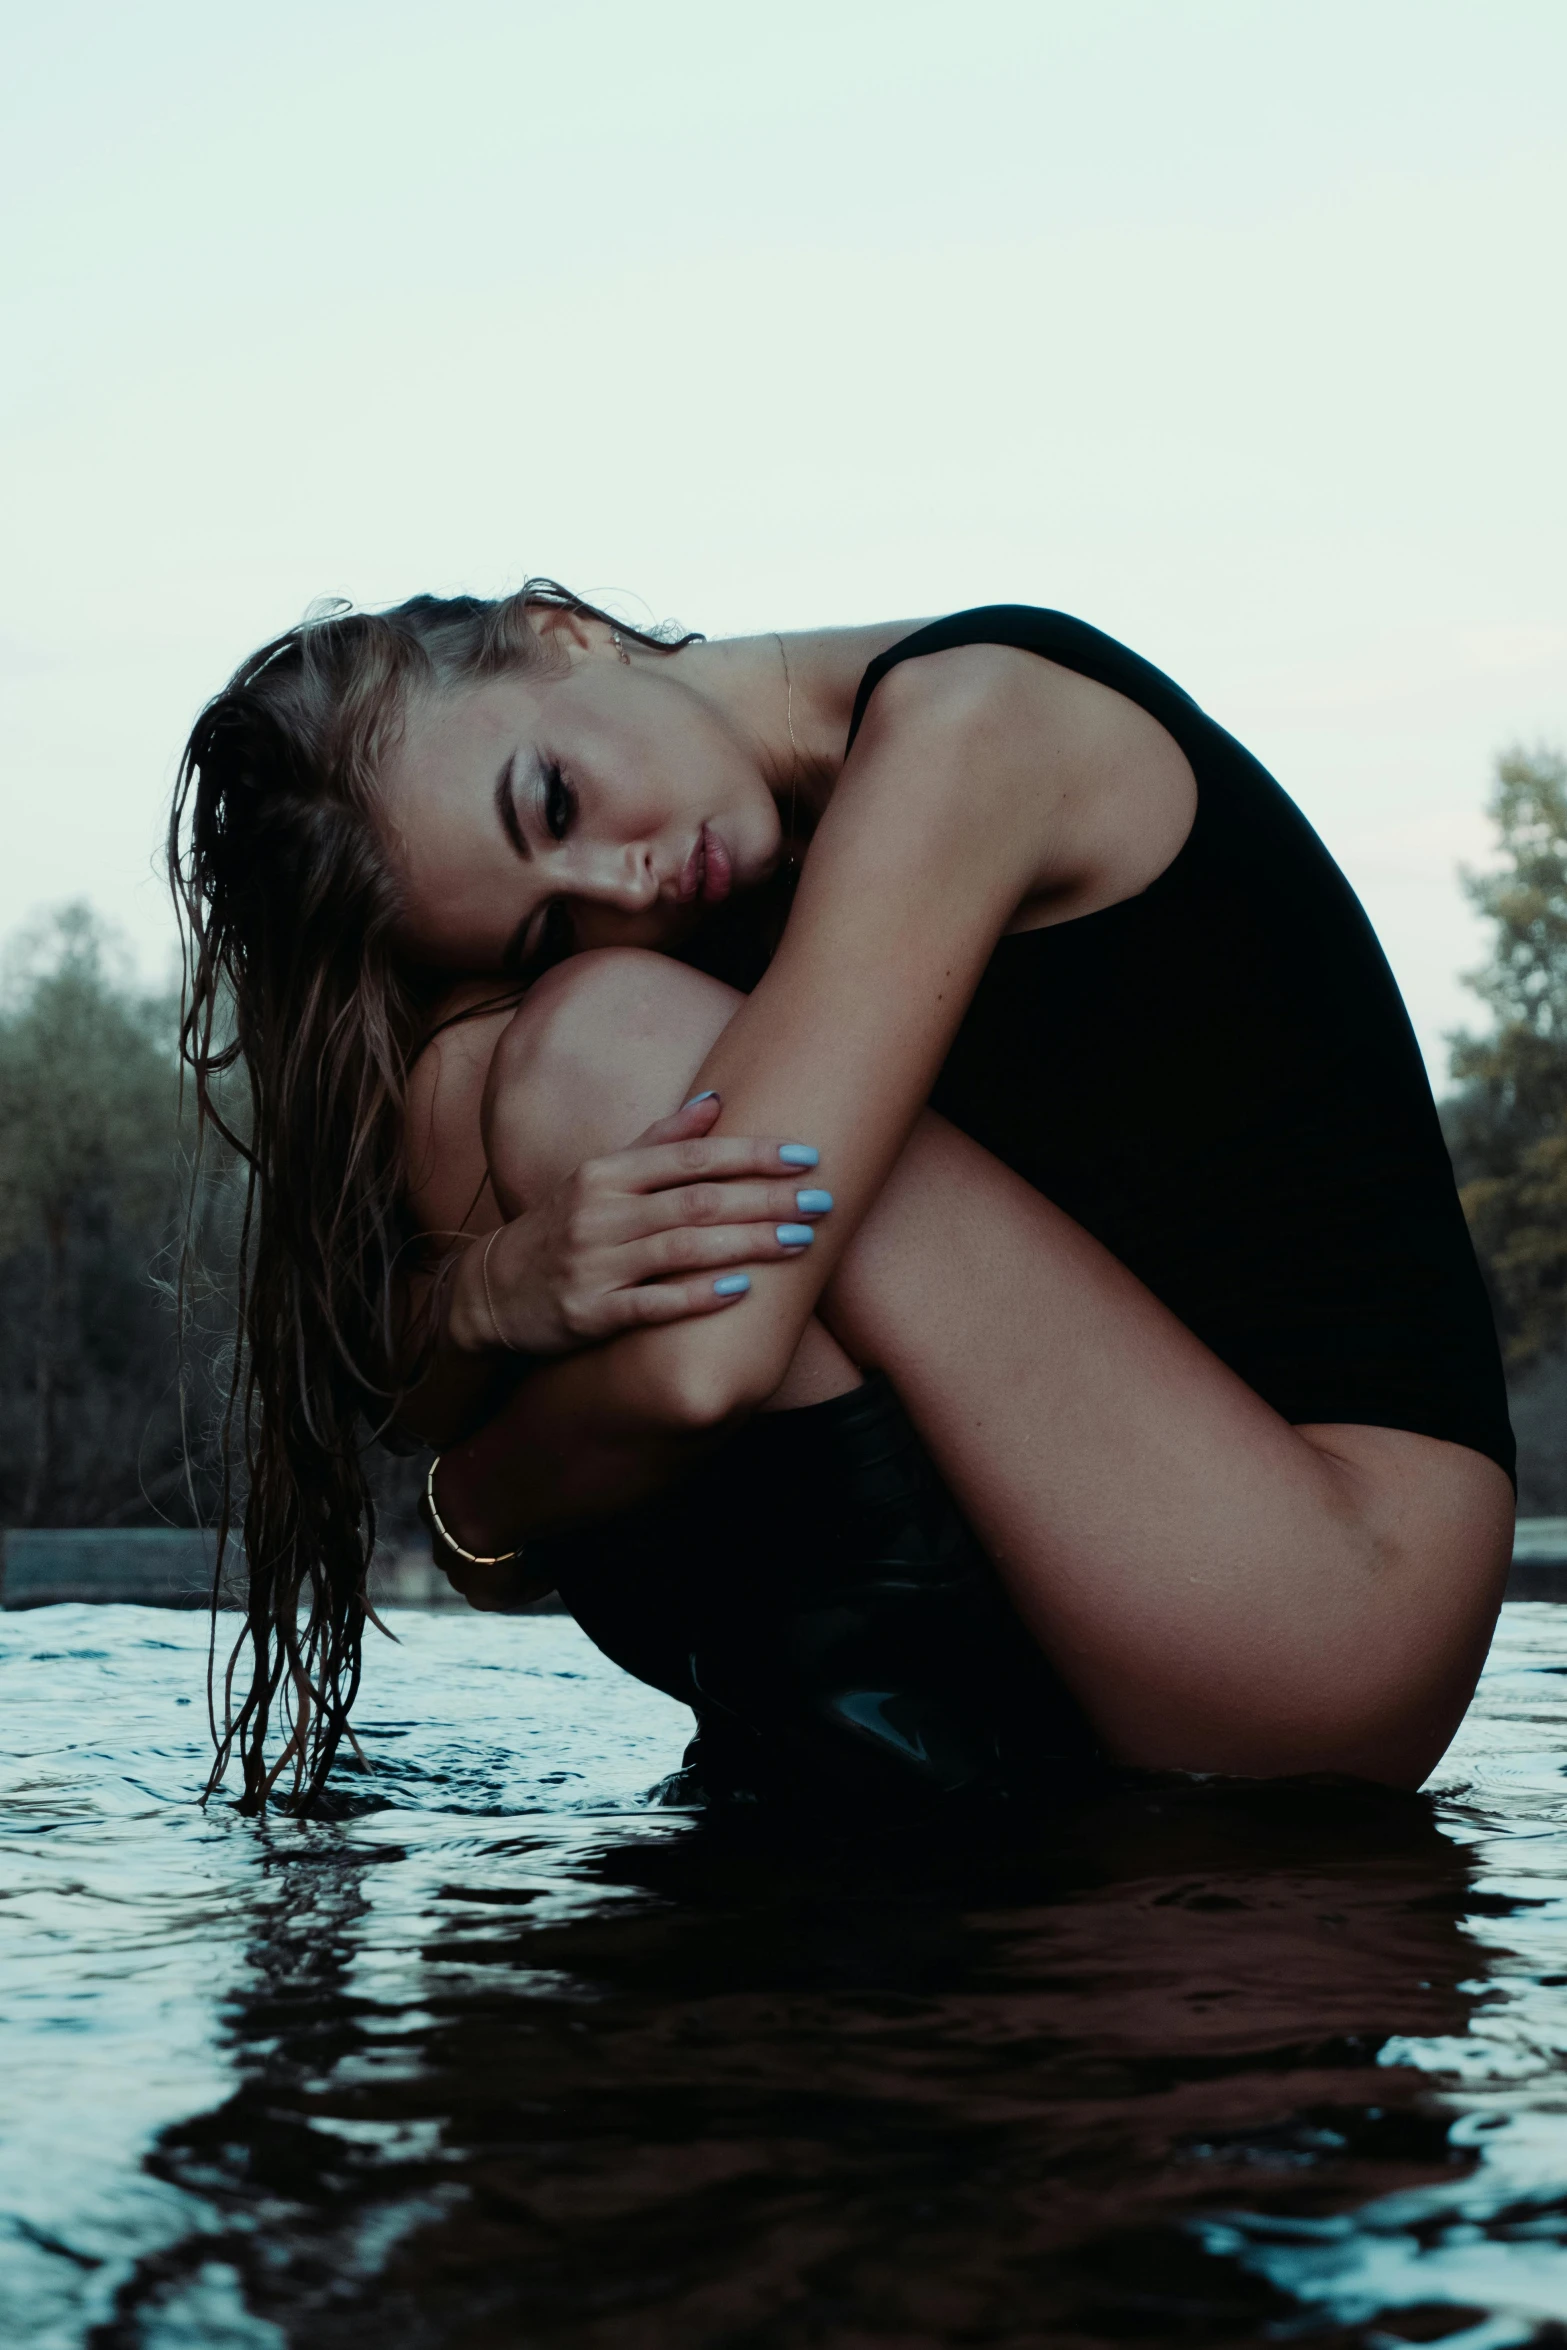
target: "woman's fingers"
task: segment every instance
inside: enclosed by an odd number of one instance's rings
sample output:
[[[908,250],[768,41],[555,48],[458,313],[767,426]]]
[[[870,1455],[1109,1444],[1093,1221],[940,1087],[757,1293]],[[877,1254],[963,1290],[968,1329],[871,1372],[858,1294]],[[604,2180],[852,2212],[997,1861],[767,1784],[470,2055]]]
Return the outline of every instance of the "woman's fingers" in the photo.
[[[804,1256],[814,1244],[814,1227],[803,1219],[785,1218],[767,1222],[713,1227],[682,1226],[627,1244],[614,1252],[618,1291],[669,1277]]]
[[[652,1124],[627,1150],[588,1162],[578,1173],[578,1182],[585,1193],[656,1195],[705,1185],[732,1184],[748,1178],[772,1178],[774,1194],[755,1211],[759,1214],[824,1213],[825,1209],[801,1209],[784,1197],[785,1189],[810,1190],[819,1155],[814,1146],[792,1138],[716,1137],[709,1132],[722,1107],[716,1092],[695,1096],[674,1114]],[[725,1210],[709,1199],[699,1215],[678,1214],[673,1221],[711,1221]],[[744,1220],[752,1209],[741,1203],[728,1212],[728,1220]],[[664,1228],[664,1219],[646,1228]]]
[[[783,1138],[714,1137],[709,1131],[721,1109],[716,1095],[704,1095],[651,1126],[629,1149],[584,1163],[553,1198],[544,1258],[553,1314],[568,1346],[594,1342],[631,1328],[725,1310],[743,1299],[751,1285],[743,1266],[806,1254],[813,1244],[815,1223],[833,1209],[832,1197],[815,1178],[818,1154],[812,1145]]]
[[[629,1329],[714,1312],[739,1301],[750,1290],[750,1275],[741,1268],[806,1255],[814,1243],[814,1228],[805,1222],[780,1222],[711,1228],[681,1227],[608,1251],[596,1260],[585,1292],[567,1304],[567,1323],[577,1341],[598,1341]]]
[[[703,1181],[629,1197],[617,1204],[616,1222],[623,1220],[623,1238],[628,1244],[649,1235],[680,1229],[770,1223],[818,1222],[832,1211],[833,1195],[822,1187],[788,1179],[779,1181]]]
[[[722,1312],[742,1303],[751,1289],[750,1277],[741,1271],[661,1283],[617,1291],[604,1302],[613,1319],[605,1334]]]
[[[720,1112],[721,1102],[716,1092],[708,1091],[693,1097],[678,1111],[650,1125],[632,1147],[656,1146],[677,1140],[696,1138],[707,1134]]]
[[[639,1327],[717,1312],[740,1302],[752,1287],[749,1273],[721,1265],[678,1279],[600,1289],[572,1311],[571,1324],[574,1343],[596,1343]]]
[[[580,1173],[589,1186],[604,1191],[651,1193],[702,1181],[728,1181],[755,1177],[797,1181],[801,1186],[814,1183],[818,1155],[811,1145],[772,1138],[711,1137],[635,1146],[612,1157],[588,1162]]]

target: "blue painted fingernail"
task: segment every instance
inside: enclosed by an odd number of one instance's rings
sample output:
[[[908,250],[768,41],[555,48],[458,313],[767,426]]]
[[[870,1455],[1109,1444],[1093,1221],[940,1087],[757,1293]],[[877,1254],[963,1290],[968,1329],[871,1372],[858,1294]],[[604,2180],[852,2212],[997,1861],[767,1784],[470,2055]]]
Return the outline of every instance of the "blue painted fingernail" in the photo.
[[[681,1108],[685,1109],[695,1106],[704,1101],[711,1099],[718,1099],[716,1089],[709,1089],[689,1099]]]
[[[776,1226],[776,1238],[779,1245],[786,1248],[802,1248],[810,1244],[815,1237],[812,1225],[787,1223]]]
[[[801,1189],[796,1194],[796,1205],[801,1215],[822,1215],[832,1210],[834,1204],[833,1195],[825,1189]]]
[[[811,1146],[797,1143],[787,1143],[780,1146],[779,1157],[785,1165],[804,1168],[815,1167],[819,1162],[819,1152]]]
[[[725,1276],[715,1280],[713,1285],[714,1293],[722,1298],[743,1295],[751,1286],[750,1277],[744,1273]]]

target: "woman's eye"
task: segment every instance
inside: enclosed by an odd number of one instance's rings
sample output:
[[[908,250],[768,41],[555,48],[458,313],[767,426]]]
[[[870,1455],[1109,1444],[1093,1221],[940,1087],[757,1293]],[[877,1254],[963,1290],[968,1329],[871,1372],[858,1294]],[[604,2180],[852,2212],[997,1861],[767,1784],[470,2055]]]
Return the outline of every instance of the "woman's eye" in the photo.
[[[562,840],[569,829],[575,809],[575,798],[557,763],[551,762],[544,767],[544,815],[546,828],[553,839]]]

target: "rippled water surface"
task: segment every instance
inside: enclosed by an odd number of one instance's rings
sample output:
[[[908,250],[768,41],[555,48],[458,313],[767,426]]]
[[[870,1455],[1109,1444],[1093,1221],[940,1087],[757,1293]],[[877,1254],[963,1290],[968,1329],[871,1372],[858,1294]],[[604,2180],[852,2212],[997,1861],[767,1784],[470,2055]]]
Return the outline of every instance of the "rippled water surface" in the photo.
[[[147,2350],[410,2345],[913,2350],[918,2346],[1444,2341],[1471,2350],[1567,2337],[1567,1608],[1510,1606],[1472,1717],[1428,1796],[1401,1800],[1348,1789],[1143,1785],[979,1848],[972,1837],[768,1844],[642,1800],[681,1754],[686,1717],[600,1660],[566,1619],[395,1614],[400,1646],[376,1644],[358,1725],[374,1770],[346,1821],[261,1827],[192,1800],[204,1772],[203,1620],[135,1608],[69,1606],[0,1618],[0,2344]]]

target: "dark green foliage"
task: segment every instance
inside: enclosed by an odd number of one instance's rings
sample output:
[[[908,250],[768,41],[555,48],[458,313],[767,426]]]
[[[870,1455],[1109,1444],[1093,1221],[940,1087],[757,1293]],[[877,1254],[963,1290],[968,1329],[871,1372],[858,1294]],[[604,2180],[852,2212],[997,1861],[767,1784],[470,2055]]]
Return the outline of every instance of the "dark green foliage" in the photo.
[[[1467,893],[1496,927],[1491,960],[1469,981],[1494,1015],[1490,1034],[1454,1038],[1451,1067],[1458,1090],[1445,1106],[1445,1121],[1465,1206],[1492,1292],[1510,1365],[1528,1366],[1567,1338],[1567,760],[1553,750],[1512,751],[1500,759],[1490,808],[1504,862],[1496,871],[1465,876]]]
[[[0,1524],[115,1525],[211,1522],[215,1514],[220,1425],[231,1365],[234,1283],[244,1185],[231,1157],[209,1136],[184,1278],[185,1340],[179,1345],[179,1283],[190,1170],[176,1056],[178,1003],[135,987],[109,933],[86,906],[66,907],[10,945],[0,986]],[[418,1466],[376,1454],[371,1466],[384,1526],[393,1543],[413,1537]]]
[[[185,1470],[173,1294],[183,1210],[174,1002],[131,986],[102,927],[84,906],[64,910],[12,946],[0,1003],[0,1521],[12,1523],[189,1523],[195,1505]],[[198,1495],[211,1446],[214,1386],[198,1342],[187,1387]],[[202,1219],[214,1241],[223,1203],[214,1198]]]

